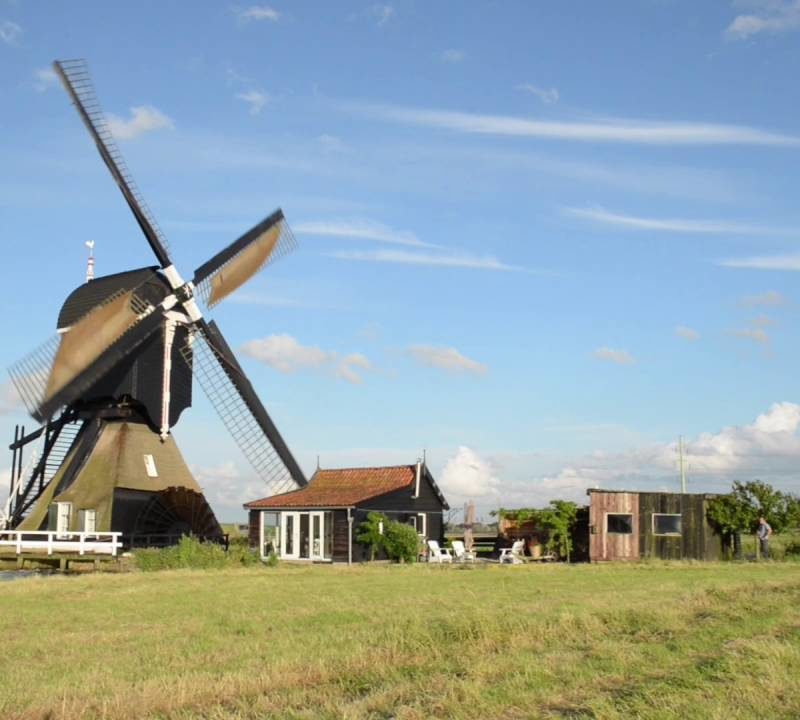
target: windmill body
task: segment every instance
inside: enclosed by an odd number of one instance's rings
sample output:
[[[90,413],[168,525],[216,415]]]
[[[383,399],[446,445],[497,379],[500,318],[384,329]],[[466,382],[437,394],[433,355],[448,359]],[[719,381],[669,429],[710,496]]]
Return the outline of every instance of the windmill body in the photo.
[[[0,523],[8,528],[70,532],[121,532],[127,544],[160,544],[188,533],[207,538],[220,538],[220,526],[176,445],[171,430],[192,402],[192,380],[196,378],[253,468],[271,492],[282,492],[306,485],[306,479],[216,324],[205,319],[199,305],[211,308],[268,264],[292,249],[295,241],[279,209],[196,270],[191,281],[185,281],[172,263],[164,237],[136,187],[108,129],[83,61],[58,61],[53,65],[159,264],[87,280],[67,297],[59,312],[55,337],[9,369],[11,377],[39,428],[30,434],[18,426],[12,445],[12,476],[8,502],[0,512]]]

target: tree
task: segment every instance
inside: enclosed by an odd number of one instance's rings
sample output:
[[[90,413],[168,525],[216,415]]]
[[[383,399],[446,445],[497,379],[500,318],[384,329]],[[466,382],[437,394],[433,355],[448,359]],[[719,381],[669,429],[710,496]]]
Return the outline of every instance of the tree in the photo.
[[[357,541],[368,546],[370,550],[370,560],[374,561],[376,554],[381,548],[385,546],[385,536],[381,531],[385,532],[389,522],[387,517],[381,513],[375,512],[369,512],[366,520],[359,525],[359,532],[356,537]]]
[[[515,510],[500,509],[491,513],[512,520],[520,525],[531,520],[536,527],[546,531],[548,537],[544,548],[549,552],[556,552],[560,557],[569,561],[573,546],[572,539],[572,531],[577,518],[578,506],[571,501],[553,500],[546,509],[534,509],[526,508]]]
[[[793,495],[776,490],[769,484],[759,480],[746,482],[734,481],[731,493],[714,498],[710,501],[707,514],[709,521],[725,536],[734,538],[734,543],[741,532],[757,532],[759,518],[764,516],[776,534],[800,524],[800,499]],[[740,551],[737,545],[736,555],[740,557]]]
[[[420,540],[415,528],[409,525],[393,521],[389,521],[389,523],[385,526],[384,547],[389,558],[398,562],[416,562],[419,552],[419,546]]]

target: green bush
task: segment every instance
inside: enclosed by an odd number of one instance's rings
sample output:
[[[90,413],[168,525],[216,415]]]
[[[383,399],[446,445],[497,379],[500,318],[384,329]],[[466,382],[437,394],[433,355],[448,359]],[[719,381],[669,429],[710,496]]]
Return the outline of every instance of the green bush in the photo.
[[[134,550],[133,555],[137,568],[144,571],[153,571],[184,568],[201,569],[221,568],[236,566],[250,566],[259,563],[259,558],[256,552],[241,544],[232,545],[227,552],[223,547],[215,543],[207,543],[188,536],[183,536],[177,545],[159,549],[151,548]]]
[[[800,540],[794,540],[787,543],[784,547],[784,557],[788,559],[800,559]]]
[[[389,522],[384,529],[384,536],[383,545],[387,555],[391,559],[400,562],[416,562],[419,550],[419,538],[415,529],[409,525],[392,521]]]

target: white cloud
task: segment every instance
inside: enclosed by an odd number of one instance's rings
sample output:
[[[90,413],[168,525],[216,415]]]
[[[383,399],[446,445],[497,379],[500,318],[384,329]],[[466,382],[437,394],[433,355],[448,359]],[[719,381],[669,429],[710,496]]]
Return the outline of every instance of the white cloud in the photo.
[[[282,373],[288,374],[301,370],[312,370],[328,372],[335,377],[357,385],[363,381],[360,372],[372,370],[372,366],[367,357],[359,353],[353,353],[340,357],[336,351],[324,350],[316,346],[303,345],[290,335],[282,334],[249,341],[241,347],[242,353],[257,360]]]
[[[793,229],[786,229],[767,227],[735,222],[699,220],[691,219],[658,219],[613,213],[601,208],[587,208],[565,207],[564,211],[571,215],[601,223],[644,230],[697,234],[774,235],[800,236],[800,231]]]
[[[336,376],[353,384],[361,384],[362,378],[358,371],[369,371],[373,369],[372,365],[367,357],[359,353],[352,353],[342,358],[338,363],[336,367]]]
[[[248,341],[242,348],[243,353],[258,360],[283,373],[292,373],[299,369],[318,368],[323,366],[330,362],[333,357],[332,353],[315,346],[306,346],[301,344],[293,337],[287,334],[272,335],[262,339]]]
[[[439,483],[443,491],[452,504],[471,499],[497,497],[501,483],[490,463],[469,447],[462,446],[457,449],[456,454],[447,460],[439,477]]]
[[[301,222],[293,227],[295,233],[309,235],[362,239],[391,244],[420,247],[438,247],[438,246],[423,242],[411,231],[394,229],[382,223],[366,219],[352,219],[348,220],[328,220]]]
[[[743,328],[732,331],[732,334],[739,338],[751,341],[761,345],[765,345],[769,343],[769,336],[767,332],[760,327],[754,327],[750,328]]]
[[[740,304],[746,307],[752,307],[763,306],[774,307],[786,304],[786,298],[780,293],[776,291],[768,291],[762,294],[744,296]]]
[[[58,83],[58,77],[54,70],[50,67],[46,67],[35,70],[34,74],[34,89],[38,92],[44,92],[54,85]]]
[[[636,362],[634,357],[627,350],[614,349],[606,347],[602,347],[593,351],[592,355],[597,359],[602,361],[609,362],[620,365],[629,365]]]
[[[800,30],[800,0],[762,0],[749,3],[758,9],[757,13],[737,15],[726,30],[728,36],[735,39],[746,39],[761,33],[774,34]]]
[[[258,115],[269,100],[269,96],[261,91],[254,90],[250,90],[243,93],[237,93],[235,97],[249,105],[249,113],[252,115]]]
[[[345,108],[364,116],[406,125],[436,128],[465,133],[587,142],[609,142],[658,145],[723,145],[800,146],[800,137],[770,132],[747,126],[707,123],[679,122],[653,122],[625,119],[590,122],[539,121],[509,116],[474,114],[462,112],[360,103],[349,103]]]
[[[451,374],[462,374],[483,375],[488,372],[488,367],[484,364],[463,355],[453,347],[441,347],[425,345],[414,345],[407,349],[408,354],[418,363],[425,366],[439,369]]]
[[[700,339],[700,335],[699,332],[691,328],[684,326],[676,326],[675,331],[675,335],[688,341],[689,342],[694,342]]]
[[[239,12],[239,18],[244,21],[262,21],[266,20],[272,22],[277,22],[280,18],[280,13],[271,7],[263,5],[265,6],[252,6]]]
[[[370,13],[376,20],[378,26],[383,26],[391,20],[395,15],[395,8],[390,4],[374,4],[370,9]]]
[[[541,88],[529,83],[525,83],[517,86],[518,89],[523,90],[537,97],[541,101],[546,104],[556,104],[560,98],[558,90],[554,88],[546,89]]]
[[[731,258],[717,262],[718,265],[730,268],[787,271],[800,271],[800,254],[794,253],[792,254],[758,256],[754,256],[739,258]]]
[[[463,51],[455,49],[447,49],[441,52],[440,57],[443,62],[450,64],[455,64],[459,63],[463,61],[465,57],[465,53]]]
[[[174,125],[172,120],[160,111],[152,106],[133,106],[131,110],[131,118],[126,120],[112,114],[107,115],[108,128],[116,140],[129,140],[137,137],[147,132],[163,129],[173,129]]]
[[[24,406],[16,388],[12,383],[7,381],[0,386],[0,415],[6,415],[21,410]]]
[[[502,271],[514,271],[533,272],[522,267],[504,264],[492,256],[478,257],[463,254],[455,255],[434,255],[401,251],[387,251],[370,252],[354,251],[338,251],[326,254],[326,256],[342,260],[433,266]]]
[[[6,20],[4,21],[0,21],[0,40],[9,45],[16,45],[23,32],[21,26],[11,21]]]

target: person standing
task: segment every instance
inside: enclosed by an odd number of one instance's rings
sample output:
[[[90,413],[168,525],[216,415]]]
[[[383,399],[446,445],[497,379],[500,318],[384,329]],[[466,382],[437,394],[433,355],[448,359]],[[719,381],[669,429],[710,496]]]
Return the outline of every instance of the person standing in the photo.
[[[763,516],[759,518],[759,523],[757,531],[757,535],[760,546],[760,551],[762,558],[769,559],[769,538],[772,533],[772,528]]]

